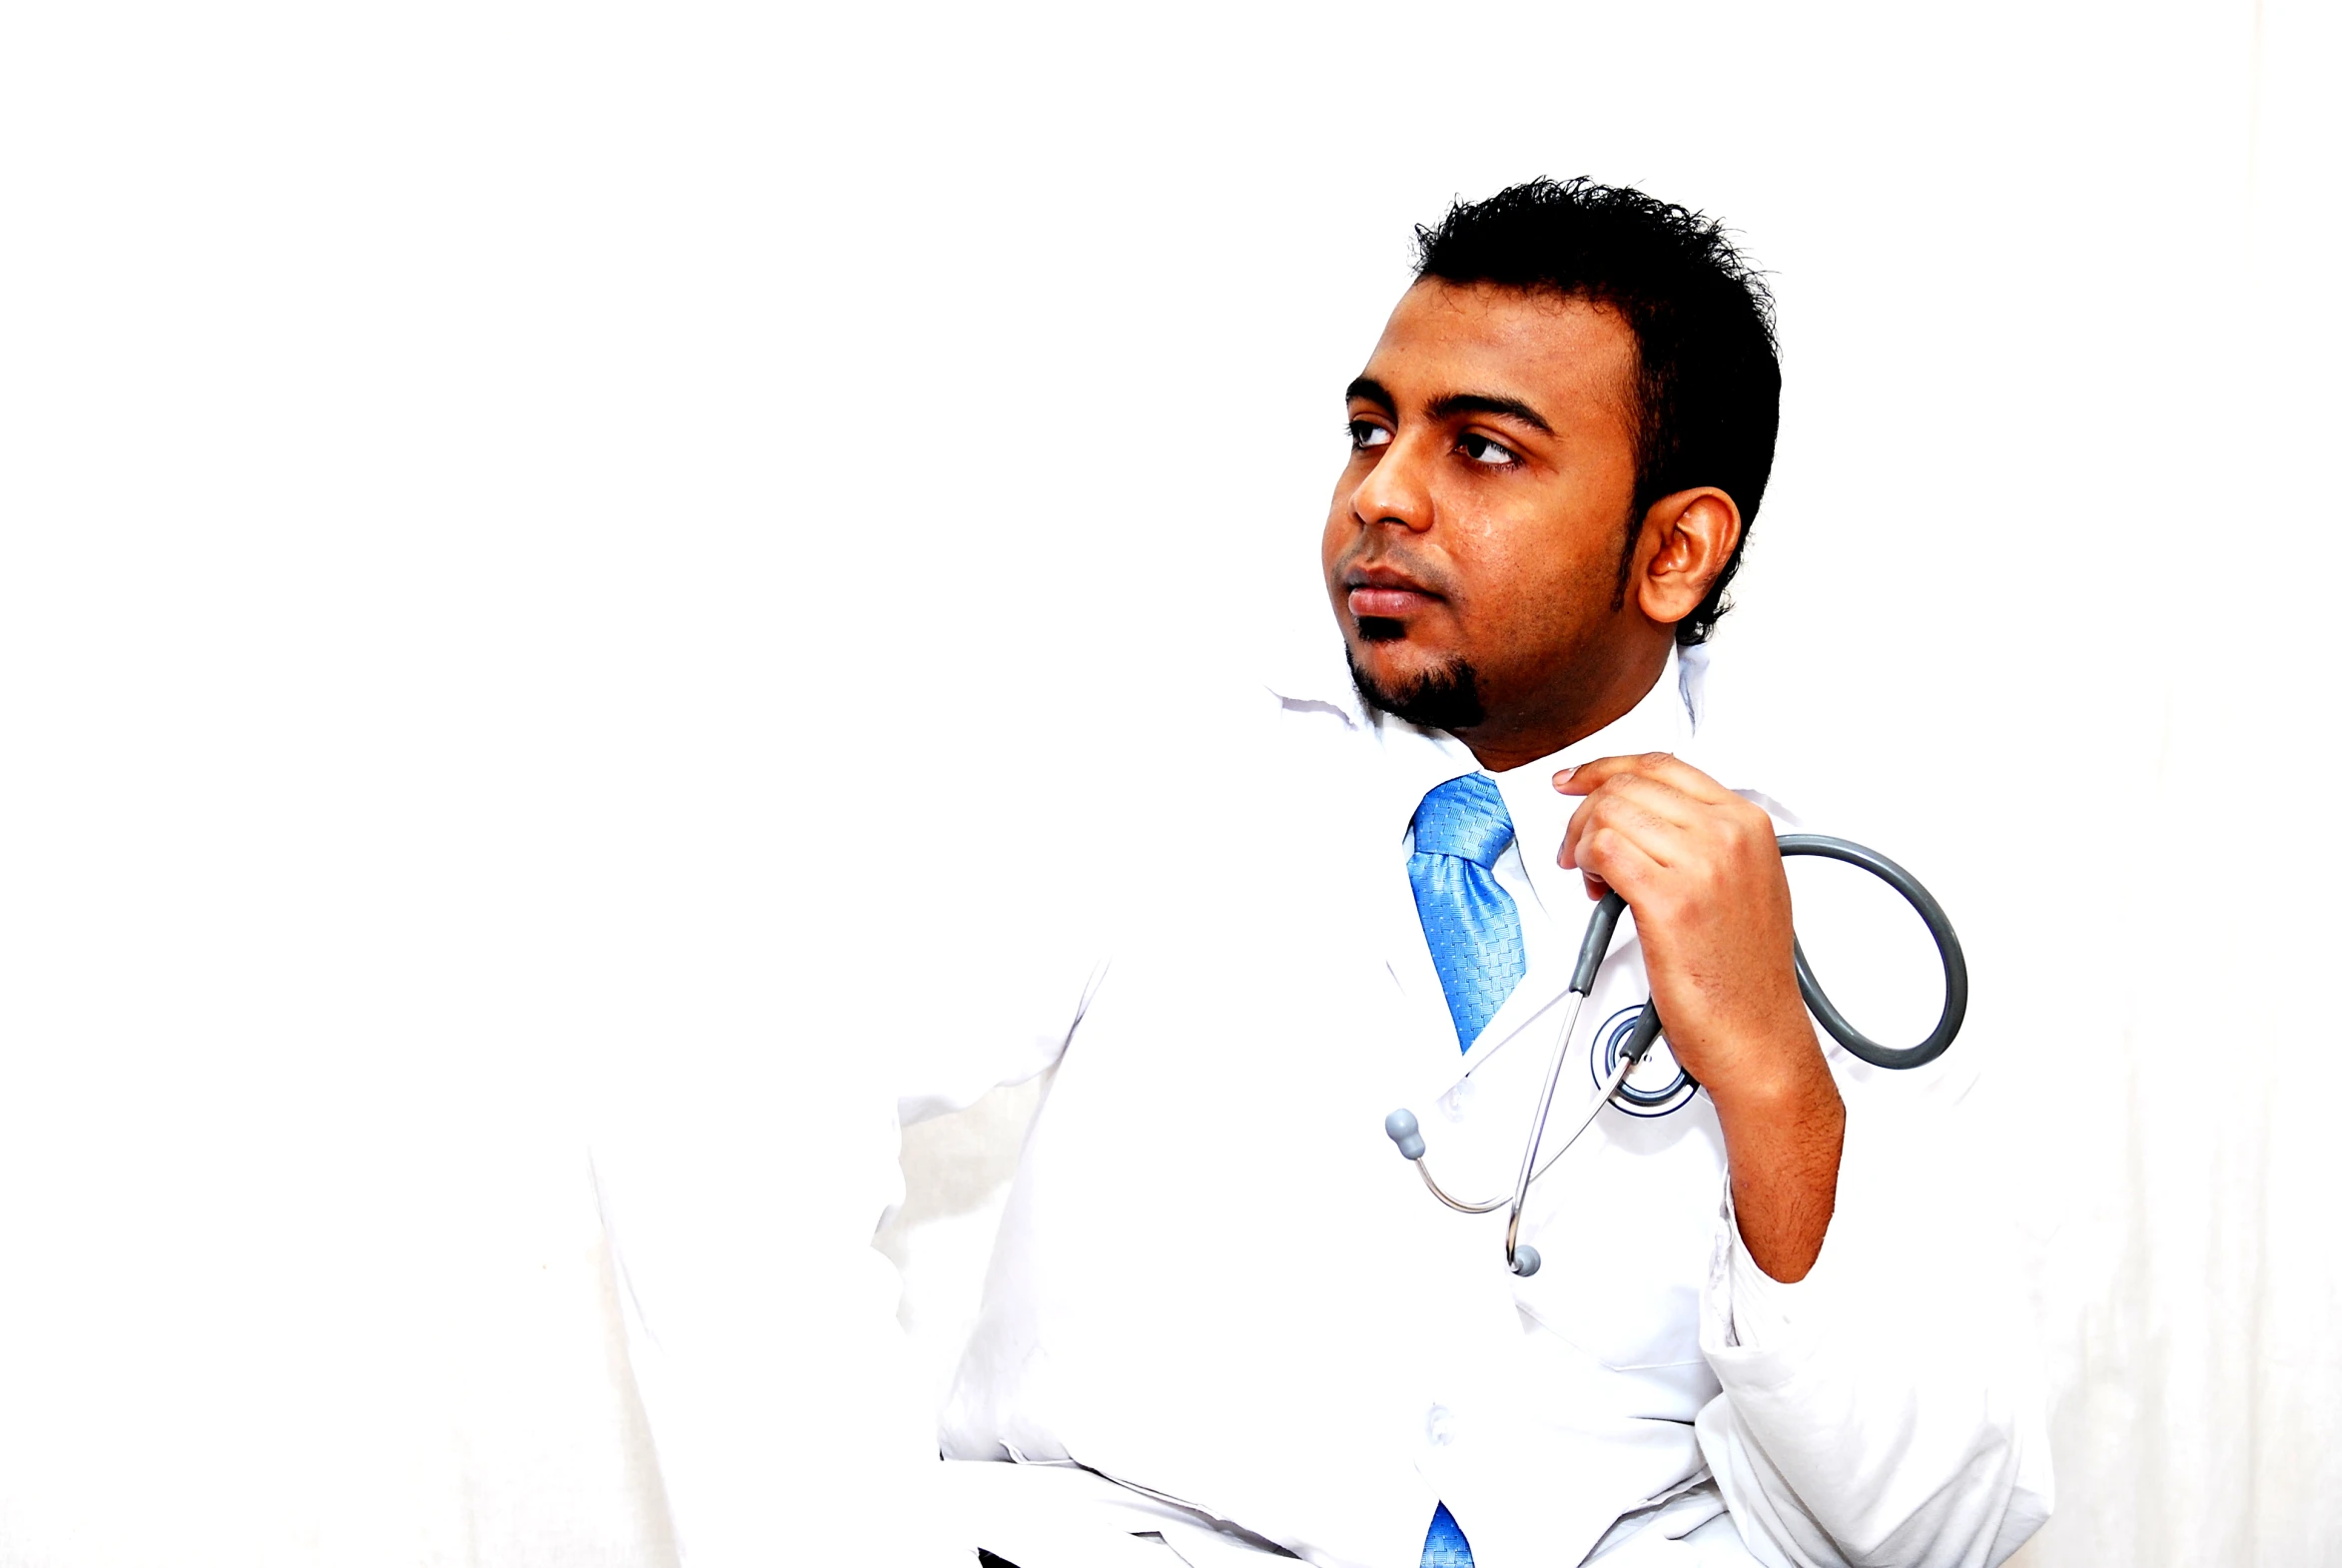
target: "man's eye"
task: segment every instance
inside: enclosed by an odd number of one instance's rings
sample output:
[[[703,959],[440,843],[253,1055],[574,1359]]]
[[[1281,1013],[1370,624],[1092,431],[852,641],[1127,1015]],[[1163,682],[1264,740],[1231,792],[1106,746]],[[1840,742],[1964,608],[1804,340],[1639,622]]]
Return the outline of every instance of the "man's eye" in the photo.
[[[1387,445],[1391,438],[1391,432],[1383,426],[1364,420],[1353,420],[1347,424],[1352,447],[1360,450]]]
[[[1515,465],[1519,460],[1516,454],[1487,436],[1468,432],[1460,437],[1458,445],[1472,461],[1492,466]]]

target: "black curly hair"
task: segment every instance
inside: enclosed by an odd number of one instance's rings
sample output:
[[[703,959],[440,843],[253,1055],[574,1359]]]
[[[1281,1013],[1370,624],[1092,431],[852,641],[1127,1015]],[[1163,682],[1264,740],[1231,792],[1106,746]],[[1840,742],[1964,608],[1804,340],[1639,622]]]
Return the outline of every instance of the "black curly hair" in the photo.
[[[1779,421],[1780,375],[1771,291],[1714,219],[1630,188],[1600,185],[1582,177],[1560,182],[1538,177],[1475,203],[1456,202],[1436,228],[1417,227],[1417,276],[1455,284],[1485,284],[1582,298],[1619,312],[1638,342],[1636,489],[1620,570],[1617,602],[1622,605],[1641,519],[1654,500],[1683,488],[1710,484],[1730,494],[1742,513],[1742,536],[1703,602],[1675,628],[1678,644],[1704,643],[1729,605],[1724,592],[1736,573],[1770,473]]]

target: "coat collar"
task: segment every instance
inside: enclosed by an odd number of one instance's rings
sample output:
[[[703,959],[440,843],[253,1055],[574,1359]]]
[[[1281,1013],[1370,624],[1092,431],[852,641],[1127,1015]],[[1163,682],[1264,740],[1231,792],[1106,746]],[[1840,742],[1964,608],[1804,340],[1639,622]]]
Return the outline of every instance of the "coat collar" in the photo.
[[[1704,710],[1708,651],[1705,645],[1671,650],[1659,678],[1632,710],[1601,730],[1553,754],[1494,776],[1513,820],[1533,889],[1549,910],[1570,907],[1554,900],[1563,876],[1553,861],[1575,802],[1551,789],[1552,773],[1598,757],[1663,750],[1681,753],[1694,739]],[[1376,811],[1393,844],[1402,842],[1422,795],[1442,782],[1480,769],[1467,747],[1446,732],[1426,729],[1366,707],[1340,654],[1338,638],[1332,638],[1288,658],[1264,682],[1285,708],[1328,712],[1356,733],[1373,738],[1389,764],[1381,770],[1384,783]]]
[[[1559,846],[1578,801],[1552,789],[1552,773],[1601,756],[1687,749],[1704,715],[1708,650],[1704,646],[1672,650],[1658,679],[1635,707],[1605,728],[1549,756],[1492,776],[1504,797],[1529,885],[1546,918],[1545,951],[1532,950],[1532,969],[1467,1054],[1439,1057],[1444,1082],[1470,1072],[1548,1012],[1565,987],[1587,905],[1579,877],[1557,865]],[[1469,749],[1448,733],[1422,728],[1364,706],[1334,637],[1274,666],[1264,683],[1288,711],[1332,714],[1379,757],[1363,805],[1366,843],[1383,845],[1389,868],[1379,916],[1390,971],[1421,1031],[1436,1039],[1448,1030],[1445,1008],[1408,892],[1403,851],[1413,814],[1428,789],[1479,768]]]
[[[1349,672],[1338,634],[1298,642],[1274,654],[1266,663],[1262,684],[1287,708],[1320,710],[1336,716],[1354,730],[1386,725],[1411,730],[1416,727],[1367,709]],[[1547,766],[1548,771],[1622,749],[1607,739],[1624,726],[1643,723],[1662,714],[1676,735],[1689,740],[1704,719],[1710,646],[1702,644],[1671,649],[1665,670],[1641,703],[1611,726],[1527,768]],[[1453,738],[1436,731],[1420,731],[1452,743]]]

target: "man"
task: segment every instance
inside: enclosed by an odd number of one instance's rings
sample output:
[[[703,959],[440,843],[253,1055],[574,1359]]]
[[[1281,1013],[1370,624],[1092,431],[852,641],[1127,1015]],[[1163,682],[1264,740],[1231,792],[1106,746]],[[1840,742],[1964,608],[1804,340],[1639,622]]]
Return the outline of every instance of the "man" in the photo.
[[[1630,190],[1536,181],[1448,214],[1348,396],[1350,448],[1322,538],[1325,581],[1347,666],[1277,678],[1254,712],[1173,751],[1200,757],[1149,825],[1161,854],[1117,846],[1116,875],[1142,902],[1037,1032],[997,1056],[963,1045],[943,1068],[972,1079],[913,1115],[1054,1062],[1059,1068],[1023,1156],[976,1331],[942,1420],[946,1455],[1012,1465],[948,1466],[982,1519],[980,1544],[1026,1568],[1073,1549],[1034,1519],[1086,1509],[1192,1562],[1285,1551],[1322,1563],[1989,1563],[2008,1556],[2047,1514],[2049,1481],[2037,1406],[1977,1300],[1974,1250],[1936,1209],[1905,1083],[1822,1048],[1796,987],[1790,893],[1769,812],[1694,764],[1706,652],[1771,469],[1780,386],[1765,292],[1713,223]],[[1381,1135],[1391,1107],[1419,1111],[1443,1183],[1472,1197],[1509,1190],[1583,918],[1583,895],[1615,889],[1632,909],[1581,1020],[1555,1122],[1576,1124],[1646,994],[1667,1027],[1645,1104],[1609,1107],[1531,1195],[1522,1230],[1547,1261],[1527,1278],[1505,1269],[1501,1212],[1470,1221],[1435,1204]]]
[[[993,1001],[913,1068],[906,1118],[966,1104],[990,1085],[1057,1070],[1022,1156],[977,1326],[941,1422],[948,1485],[966,1544],[1024,1568],[1099,1562],[1233,1564],[1296,1554],[1318,1564],[1988,1563],[2007,1557],[2046,1516],[2050,1483],[2036,1400],[1991,1322],[1989,1272],[1940,1203],[1917,1075],[1883,1075],[1820,1045],[1794,980],[1791,899],[1768,810],[1699,763],[1705,653],[1771,469],[1779,387],[1766,294],[1712,222],[1630,190],[1536,181],[1448,214],[1348,395],[1349,449],[1322,540],[1337,646],[1226,712],[1181,715],[1160,751],[1157,804],[1132,803],[1114,843],[1016,844],[1035,876],[1101,867],[1124,896],[1119,914],[1068,889],[1069,943],[1032,941],[1031,1029],[985,1033],[1015,1005]],[[1506,1268],[1503,1211],[1467,1219],[1434,1202],[1382,1132],[1392,1108],[1418,1113],[1443,1184],[1469,1197],[1510,1191],[1586,911],[1609,888],[1631,907],[1569,1045],[1555,1125],[1592,1124],[1530,1195],[1520,1232],[1544,1259],[1528,1276]],[[1667,1027],[1638,1103],[1593,1107],[1646,996]],[[1807,946],[1840,952],[1804,909]]]

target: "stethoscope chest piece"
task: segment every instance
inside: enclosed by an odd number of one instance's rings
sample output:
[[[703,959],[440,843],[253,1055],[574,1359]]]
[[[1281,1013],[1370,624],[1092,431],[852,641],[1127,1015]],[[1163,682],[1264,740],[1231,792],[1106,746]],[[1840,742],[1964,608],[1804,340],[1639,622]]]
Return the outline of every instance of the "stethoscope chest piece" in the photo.
[[[1698,1084],[1677,1062],[1664,1036],[1647,1043],[1640,1061],[1629,1066],[1610,1101],[1620,1110],[1635,1117],[1650,1118],[1665,1116],[1686,1106],[1697,1092]],[[1597,1091],[1617,1074],[1623,1058],[1634,1048],[1639,1026],[1650,1009],[1647,1003],[1616,1012],[1598,1028],[1588,1066]]]

